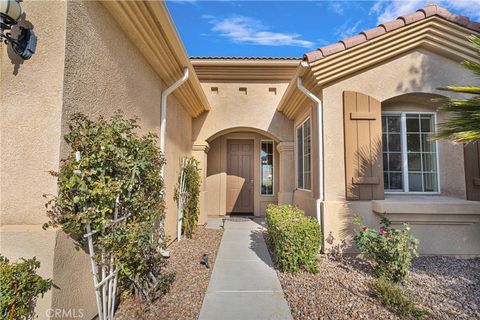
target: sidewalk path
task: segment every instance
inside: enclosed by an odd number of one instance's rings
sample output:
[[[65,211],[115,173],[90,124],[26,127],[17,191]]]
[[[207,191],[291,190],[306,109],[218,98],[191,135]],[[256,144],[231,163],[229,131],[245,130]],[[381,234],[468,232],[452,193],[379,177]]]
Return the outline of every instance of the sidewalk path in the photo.
[[[283,292],[264,240],[262,233],[264,223],[262,218],[253,220],[247,218],[233,217],[225,221],[224,232],[206,295],[204,299],[199,318],[200,320],[233,319],[251,320],[274,319],[292,319],[289,307],[283,296]],[[210,220],[208,225],[218,225],[218,221]]]

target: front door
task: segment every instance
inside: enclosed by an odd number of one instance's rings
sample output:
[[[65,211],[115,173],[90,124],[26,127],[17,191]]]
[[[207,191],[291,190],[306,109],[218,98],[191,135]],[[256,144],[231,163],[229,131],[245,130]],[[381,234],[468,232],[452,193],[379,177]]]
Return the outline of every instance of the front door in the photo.
[[[254,176],[253,165],[253,149],[254,147],[253,140],[228,140],[227,147],[227,212],[232,213],[254,213],[253,203]]]

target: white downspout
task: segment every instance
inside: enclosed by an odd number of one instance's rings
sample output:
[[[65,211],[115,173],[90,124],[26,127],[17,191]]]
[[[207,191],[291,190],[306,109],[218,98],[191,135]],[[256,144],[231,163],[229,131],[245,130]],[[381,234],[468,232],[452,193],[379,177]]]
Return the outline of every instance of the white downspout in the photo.
[[[167,97],[180,86],[189,78],[189,69],[185,67],[183,76],[172,85],[162,92],[161,97],[161,104],[160,127],[160,149],[165,156],[166,132],[166,124],[167,116],[166,118],[167,106]],[[164,178],[164,168],[162,166],[161,177]]]
[[[321,203],[324,199],[324,189],[323,172],[324,168],[323,161],[323,118],[322,101],[311,92],[304,86],[300,77],[297,77],[297,88],[301,91],[315,103],[317,111],[317,142],[319,162],[318,175],[319,193],[316,199],[316,217],[318,221],[323,227],[321,211]]]
[[[167,116],[166,118],[167,106],[167,97],[180,86],[189,78],[189,69],[185,67],[183,76],[172,85],[162,92],[161,97],[161,104],[160,127],[160,149],[164,156],[166,156],[165,150],[166,140],[166,124]],[[165,176],[165,166],[162,166],[160,175],[163,180]],[[165,257],[169,257],[170,255],[169,251],[161,250],[161,254]],[[163,232],[163,224],[160,227],[160,232]]]

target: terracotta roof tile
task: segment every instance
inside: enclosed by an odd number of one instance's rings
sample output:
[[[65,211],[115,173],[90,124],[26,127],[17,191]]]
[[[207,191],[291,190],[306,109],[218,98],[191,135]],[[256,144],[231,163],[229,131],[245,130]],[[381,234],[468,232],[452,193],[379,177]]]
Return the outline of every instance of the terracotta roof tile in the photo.
[[[343,43],[346,49],[347,49],[367,41],[367,39],[365,35],[364,34],[360,34],[355,36],[339,41]]]
[[[468,17],[452,13],[446,9],[435,4],[432,4],[420,9],[413,13],[399,17],[395,20],[383,23],[376,27],[368,30],[363,31],[358,35],[342,40],[337,43],[331,44],[320,48],[314,51],[306,53],[304,56],[305,61],[312,62],[353,47],[389,32],[400,28],[404,26],[435,15],[439,16],[449,21],[460,25],[475,31],[480,32],[480,23],[475,22],[470,20]]]
[[[436,9],[436,15],[438,15],[444,18],[448,18],[451,14],[452,13],[445,8],[441,7],[435,5]]]
[[[429,5],[425,7],[421,9],[420,9],[416,11],[420,11],[424,13],[426,18],[427,18],[436,14],[437,14],[438,6],[436,5]]]
[[[317,50],[320,50],[322,52],[323,56],[328,56],[341,51],[345,50],[345,46],[343,43],[339,42],[337,43],[336,43],[322,47]]]
[[[324,56],[320,50],[314,50],[316,51],[312,51],[305,54],[304,57],[308,61],[315,61],[320,59],[324,57]]]
[[[399,28],[405,26],[405,21],[401,19],[397,19],[392,21],[390,21],[382,24],[379,26],[383,26],[385,28],[386,32],[390,32],[391,31]]]
[[[404,16],[400,16],[398,19],[404,20],[405,24],[406,25],[425,19],[425,13],[421,11],[417,11],[417,12],[409,14]]]
[[[465,27],[469,29],[476,30],[480,30],[480,23],[472,21],[470,21]]]
[[[368,40],[375,38],[386,33],[386,31],[384,27],[383,26],[379,26],[368,30],[362,31],[361,34],[365,35],[365,36],[367,39]]]
[[[467,26],[470,21],[470,20],[468,17],[459,15],[457,14],[451,14],[448,18],[449,21],[459,24],[463,26]]]

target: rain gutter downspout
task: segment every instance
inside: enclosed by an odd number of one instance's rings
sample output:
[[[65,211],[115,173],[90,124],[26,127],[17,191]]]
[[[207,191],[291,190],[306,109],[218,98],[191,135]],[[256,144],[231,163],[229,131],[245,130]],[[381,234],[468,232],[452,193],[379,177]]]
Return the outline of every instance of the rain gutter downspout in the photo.
[[[323,118],[322,101],[305,87],[302,82],[302,78],[297,76],[297,88],[301,91],[309,98],[314,102],[317,110],[317,142],[319,162],[318,175],[318,193],[315,204],[316,206],[316,218],[323,228],[321,208],[321,203],[324,199],[323,168],[324,170],[323,159]]]
[[[161,104],[160,127],[160,150],[164,156],[166,155],[165,151],[166,139],[166,122],[167,116],[166,118],[167,106],[167,97],[180,86],[186,81],[188,80],[189,76],[189,69],[185,67],[184,71],[183,76],[172,85],[162,92],[161,97]],[[169,257],[170,255],[169,251],[161,249],[160,254],[165,257]],[[160,175],[163,181],[165,174],[165,164],[161,169]],[[160,225],[160,232],[163,232],[164,225]]]
[[[189,76],[189,69],[185,67],[184,71],[183,76],[172,85],[162,92],[161,97],[161,104],[160,127],[160,148],[161,152],[165,155],[166,133],[166,127],[167,97],[187,80],[188,80]],[[162,180],[164,177],[164,167],[162,167],[161,174]]]

